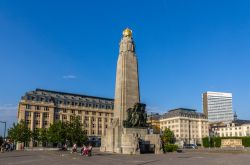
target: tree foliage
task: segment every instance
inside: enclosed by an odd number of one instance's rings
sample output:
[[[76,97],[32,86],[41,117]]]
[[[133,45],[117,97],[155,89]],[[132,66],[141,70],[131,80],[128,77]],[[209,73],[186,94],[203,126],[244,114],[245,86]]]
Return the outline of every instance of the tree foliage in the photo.
[[[84,130],[83,126],[78,117],[74,116],[72,120],[68,124],[68,129],[67,129],[68,131],[66,132],[68,140],[72,143],[76,143],[76,144],[80,145],[84,143],[86,143],[87,139],[86,131]]]
[[[162,136],[161,137],[163,147],[163,151],[166,152],[172,152],[177,150],[178,146],[174,144],[175,140],[175,137],[173,131],[172,131],[168,128],[166,128],[163,132]]]
[[[58,121],[51,125],[49,129],[48,130],[48,141],[54,144],[59,144],[57,143],[63,144],[67,142],[68,142],[71,144],[76,143],[79,145],[86,143],[87,139],[86,131],[84,130],[83,126],[78,117],[74,116],[70,122],[66,122]]]
[[[0,137],[0,147],[2,145],[3,141],[3,137],[1,135]]]
[[[47,143],[51,143],[54,145],[60,144],[64,144],[67,142],[71,144],[76,143],[80,145],[87,142],[88,138],[86,133],[80,120],[77,116],[74,116],[70,122],[67,122],[57,121],[51,125],[48,129],[42,128],[35,129],[31,132],[28,127],[26,123],[22,120],[17,124],[13,124],[13,127],[9,128],[8,133],[10,139],[14,141],[23,143],[23,141],[26,145],[30,140],[37,143],[38,144],[42,143],[43,147],[47,145]]]
[[[40,142],[42,143],[42,146],[46,146],[46,145],[48,142],[48,136],[47,129],[43,128],[40,128],[39,131]]]
[[[38,142],[39,144],[40,140],[40,133],[39,129],[35,129],[35,130],[31,132],[31,136],[32,140]]]
[[[28,127],[26,123],[22,120],[17,124],[13,123],[13,127],[12,127],[8,130],[8,134],[10,139],[15,141],[17,142],[26,143],[30,141],[31,136],[31,132]]]
[[[165,144],[174,144],[174,141],[175,139],[173,131],[172,131],[168,128],[166,128],[163,132],[162,136],[161,137],[162,143]]]

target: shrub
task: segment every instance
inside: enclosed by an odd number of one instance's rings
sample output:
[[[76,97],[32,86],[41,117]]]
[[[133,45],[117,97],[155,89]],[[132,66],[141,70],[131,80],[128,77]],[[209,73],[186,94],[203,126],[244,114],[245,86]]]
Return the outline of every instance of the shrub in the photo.
[[[178,148],[178,146],[174,144],[165,144],[163,149],[164,149],[165,154],[167,152],[172,152],[177,150]]]
[[[207,148],[210,147],[221,147],[221,139],[242,139],[242,145],[245,147],[250,147],[250,137],[210,137],[210,144],[209,142],[209,138],[207,137],[206,137],[202,139],[203,143],[203,147]]]
[[[203,147],[208,148],[210,146],[209,143],[209,139],[210,138],[206,137],[202,139]]]

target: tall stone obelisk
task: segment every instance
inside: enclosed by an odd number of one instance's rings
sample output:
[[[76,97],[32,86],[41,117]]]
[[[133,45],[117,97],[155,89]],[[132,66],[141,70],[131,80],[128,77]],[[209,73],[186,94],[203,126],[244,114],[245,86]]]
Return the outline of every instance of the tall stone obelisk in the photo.
[[[116,80],[115,94],[114,113],[114,118],[110,126],[106,129],[106,133],[102,136],[101,140],[101,144],[100,151],[107,152],[111,152],[125,154],[140,154],[141,151],[146,150],[145,146],[149,144],[155,146],[154,153],[160,153],[161,144],[160,141],[160,135],[149,134],[147,127],[128,127],[128,123],[127,118],[128,118],[128,114],[127,110],[130,108],[134,108],[135,103],[140,103],[139,81],[138,70],[138,65],[137,58],[135,52],[135,45],[132,36],[132,31],[127,28],[123,32],[123,36],[121,40],[120,45],[119,55],[117,63]],[[123,122],[126,121],[126,125],[124,127]],[[131,109],[130,110],[130,119],[131,117]],[[139,109],[134,109],[135,110]]]
[[[140,102],[139,82],[138,69],[138,65],[137,58],[135,52],[135,45],[132,36],[132,32],[133,31],[128,28],[126,28],[123,32],[123,36],[120,43],[119,55],[117,63],[116,80],[115,93],[114,114],[114,118],[118,119],[119,121],[119,125],[123,126],[123,121],[127,119],[127,109],[133,107],[134,104]]]

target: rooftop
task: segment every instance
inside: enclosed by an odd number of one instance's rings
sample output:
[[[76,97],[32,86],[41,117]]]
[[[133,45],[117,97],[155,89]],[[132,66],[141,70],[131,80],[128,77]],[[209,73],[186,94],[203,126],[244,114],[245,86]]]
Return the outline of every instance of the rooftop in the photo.
[[[176,117],[181,117],[196,118],[202,118],[206,119],[206,116],[202,113],[196,112],[196,110],[195,109],[183,108],[178,108],[170,110],[168,112],[162,115],[161,119]]]
[[[87,95],[78,94],[74,93],[70,93],[57,91],[42,89],[38,88],[34,91],[38,92],[42,92],[54,94],[64,95],[68,95],[77,97],[88,98],[100,99],[105,100],[114,101],[114,99],[109,98],[99,97]]]

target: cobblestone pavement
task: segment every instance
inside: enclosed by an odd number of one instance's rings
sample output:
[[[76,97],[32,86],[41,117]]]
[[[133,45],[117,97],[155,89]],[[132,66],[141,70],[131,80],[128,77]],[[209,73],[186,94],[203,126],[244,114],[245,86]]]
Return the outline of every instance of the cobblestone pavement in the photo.
[[[70,152],[56,151],[15,151],[13,152],[0,153],[0,165],[79,165],[95,165],[99,164],[106,165],[120,165],[124,164],[137,165],[146,165],[150,164],[155,165],[164,165],[168,164],[175,165],[246,165],[250,164],[250,154],[238,153],[237,154],[223,153],[188,152],[182,153],[173,153],[158,155],[151,154],[135,155],[124,155],[101,153],[95,150],[92,157],[80,156],[78,153],[72,154]]]

